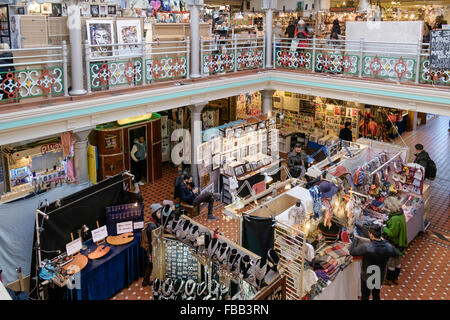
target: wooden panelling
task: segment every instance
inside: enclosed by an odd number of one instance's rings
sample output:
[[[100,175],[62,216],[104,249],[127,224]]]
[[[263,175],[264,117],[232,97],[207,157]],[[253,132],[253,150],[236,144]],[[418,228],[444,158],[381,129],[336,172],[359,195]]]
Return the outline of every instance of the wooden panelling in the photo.
[[[98,134],[97,146],[99,155],[108,155],[115,154],[123,152],[122,145],[122,129],[106,131],[99,131]]]
[[[123,161],[123,153],[115,155],[101,156],[99,157],[101,161],[98,162],[101,163],[101,170],[103,179],[107,178],[109,176],[113,176],[123,171],[124,170]]]

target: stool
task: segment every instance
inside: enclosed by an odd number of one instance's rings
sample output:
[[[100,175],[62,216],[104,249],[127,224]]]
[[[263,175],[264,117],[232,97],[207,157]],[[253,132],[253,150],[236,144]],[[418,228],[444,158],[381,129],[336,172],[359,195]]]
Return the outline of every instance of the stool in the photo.
[[[195,206],[181,201],[180,204],[180,206],[184,208],[188,213],[189,216],[191,217],[195,217],[199,215],[200,211],[199,205]]]

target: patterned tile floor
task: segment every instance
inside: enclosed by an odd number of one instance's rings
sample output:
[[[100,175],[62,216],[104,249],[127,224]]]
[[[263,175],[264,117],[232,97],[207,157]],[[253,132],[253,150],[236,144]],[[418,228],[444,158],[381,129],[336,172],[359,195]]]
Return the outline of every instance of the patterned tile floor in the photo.
[[[414,150],[415,143],[422,143],[429,154],[436,163],[438,169],[436,178],[431,184],[432,190],[431,201],[428,217],[431,223],[427,231],[419,235],[409,246],[403,259],[398,286],[383,286],[381,292],[381,298],[387,300],[450,300],[450,276],[448,264],[450,257],[450,224],[449,220],[450,206],[450,160],[450,134],[448,128],[449,118],[443,117],[438,117],[413,132],[405,133],[402,137],[408,146]],[[172,199],[173,189],[173,182],[178,172],[172,165],[163,165],[163,178],[151,184],[146,185],[141,188],[146,206],[146,218],[150,213],[150,205],[155,202],[161,202],[165,199]],[[213,230],[219,226],[219,232],[235,242],[238,236],[238,223],[222,214],[223,206],[217,202],[215,213],[221,221],[207,222],[205,207],[196,220]],[[142,278],[115,295],[111,300],[152,300],[151,287],[141,287]],[[402,144],[400,138],[395,143]],[[412,150],[410,161],[414,159]]]

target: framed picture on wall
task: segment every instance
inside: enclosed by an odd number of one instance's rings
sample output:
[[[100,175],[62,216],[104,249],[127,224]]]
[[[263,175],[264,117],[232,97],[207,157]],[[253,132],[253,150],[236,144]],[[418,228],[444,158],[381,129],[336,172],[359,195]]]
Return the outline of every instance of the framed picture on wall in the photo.
[[[244,165],[239,165],[234,167],[234,172],[235,176],[240,176],[244,174],[245,172]]]
[[[99,15],[102,17],[106,17],[107,15],[107,6],[102,5],[100,6],[99,7]]]
[[[108,14],[111,15],[115,15],[116,13],[116,6],[108,6]]]
[[[57,3],[53,3],[51,4],[52,8],[52,16],[58,17],[62,16],[62,4]]]
[[[114,40],[113,20],[86,20],[87,32],[87,36],[89,44],[94,45],[103,45],[99,47],[95,47],[91,48],[91,58],[113,56],[113,46],[107,46],[108,44],[112,44]]]
[[[99,17],[99,5],[90,5],[91,16],[94,17]]]
[[[44,14],[52,14],[52,4],[50,3],[44,3],[42,4],[41,5],[41,13]]]
[[[25,13],[25,8],[23,7],[19,7],[18,6],[17,11],[19,15],[24,15]]]
[[[127,45],[119,47],[119,55],[125,56],[132,55],[139,55],[141,52],[141,48],[136,44],[142,42],[142,36],[141,25],[140,20],[117,20],[116,22],[118,38],[118,43],[121,44],[127,44]]]
[[[220,154],[218,154],[213,157],[213,170],[215,170],[219,168],[220,166],[221,157]]]

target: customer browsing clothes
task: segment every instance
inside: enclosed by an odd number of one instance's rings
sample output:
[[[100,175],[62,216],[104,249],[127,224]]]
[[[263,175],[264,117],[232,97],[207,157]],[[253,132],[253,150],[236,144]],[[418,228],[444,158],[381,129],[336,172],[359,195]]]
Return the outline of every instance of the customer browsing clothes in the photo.
[[[144,136],[141,135],[139,138],[134,140],[134,144],[131,151],[131,156],[132,160],[131,167],[131,171],[134,176],[135,180],[135,188],[138,189],[138,185],[143,185],[145,184],[141,181],[143,177],[146,177],[146,167],[147,151],[147,147],[146,142]]]
[[[388,222],[387,220],[386,226],[383,230],[383,236],[394,245],[400,253],[400,255],[396,257],[391,257],[388,262],[388,269],[386,275],[385,284],[390,285],[391,283],[398,285],[398,280],[401,268],[401,257],[405,252],[408,244],[407,239],[406,219],[400,201],[395,197],[388,197],[384,202],[386,209],[390,211]]]
[[[192,188],[192,176],[188,175],[183,175],[182,181],[184,182],[179,185],[179,193],[182,201],[195,206],[199,205],[202,203],[208,203],[208,220],[219,220],[219,218],[213,215],[213,207],[215,199],[215,195],[218,199],[218,194],[214,194],[210,192],[204,192],[200,194],[198,188]]]
[[[153,270],[152,253],[152,231],[157,228],[161,225],[161,210],[163,207],[158,203],[151,205],[152,213],[148,223],[147,223],[142,231],[141,236],[141,247],[146,251],[148,259],[148,263],[145,269],[143,279],[142,286],[147,286],[153,283],[149,280]]]
[[[358,237],[354,238],[351,246],[349,252],[352,256],[362,256],[363,258],[361,268],[361,300],[369,300],[371,293],[372,295],[372,300],[380,300],[380,293],[382,282],[385,276],[387,263],[390,258],[397,258],[399,254],[398,250],[390,243],[386,240],[382,240],[382,231],[381,226],[373,225],[368,230],[370,241],[369,243],[362,243]],[[379,268],[379,279],[372,279],[371,276],[374,272],[368,269],[372,266],[375,266]]]

